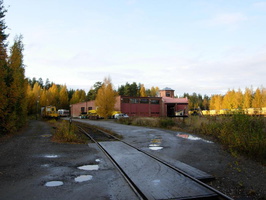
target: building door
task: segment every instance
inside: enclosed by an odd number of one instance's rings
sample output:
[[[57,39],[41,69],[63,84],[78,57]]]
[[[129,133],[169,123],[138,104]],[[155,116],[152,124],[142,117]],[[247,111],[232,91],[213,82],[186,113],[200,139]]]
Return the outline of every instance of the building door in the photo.
[[[175,104],[167,104],[167,117],[174,117],[175,115]]]

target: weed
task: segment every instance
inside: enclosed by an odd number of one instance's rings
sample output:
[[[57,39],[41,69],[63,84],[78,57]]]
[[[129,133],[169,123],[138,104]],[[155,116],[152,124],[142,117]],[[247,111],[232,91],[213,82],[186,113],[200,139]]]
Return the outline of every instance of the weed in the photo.
[[[62,143],[85,143],[87,140],[88,139],[81,134],[77,134],[78,132],[77,128],[75,125],[71,124],[67,121],[63,120],[64,121],[58,121],[56,125],[56,129],[54,134],[53,137],[53,141],[59,142]]]

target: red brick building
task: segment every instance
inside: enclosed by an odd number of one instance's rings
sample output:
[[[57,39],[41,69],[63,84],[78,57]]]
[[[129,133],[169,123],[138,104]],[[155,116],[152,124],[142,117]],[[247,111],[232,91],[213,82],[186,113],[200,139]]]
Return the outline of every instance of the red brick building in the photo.
[[[170,117],[185,116],[189,115],[188,114],[188,98],[174,98],[174,91],[170,88],[165,88],[160,91],[160,97],[139,97],[117,96],[116,102],[114,110],[116,111],[120,111],[129,115],[130,116],[157,117],[166,116]],[[89,110],[96,110],[95,101],[90,101],[86,102],[81,102],[76,104],[72,104],[70,109],[72,117],[78,117],[81,113],[85,113]]]

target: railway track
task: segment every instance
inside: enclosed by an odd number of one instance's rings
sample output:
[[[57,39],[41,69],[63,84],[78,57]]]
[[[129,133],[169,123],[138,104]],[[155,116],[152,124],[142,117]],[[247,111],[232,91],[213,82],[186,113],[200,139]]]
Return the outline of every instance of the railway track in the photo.
[[[121,174],[138,197],[140,199],[215,199],[222,200],[233,199],[228,196],[213,188],[199,180],[192,175],[171,165],[166,162],[123,141],[117,137],[106,132],[89,126],[82,123],[75,123],[75,124],[83,134],[90,138],[91,141],[94,142],[113,164]]]

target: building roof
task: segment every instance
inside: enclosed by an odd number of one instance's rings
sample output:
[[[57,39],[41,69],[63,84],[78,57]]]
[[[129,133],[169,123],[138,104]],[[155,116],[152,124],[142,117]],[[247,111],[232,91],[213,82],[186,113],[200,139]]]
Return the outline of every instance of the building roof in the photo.
[[[161,89],[161,91],[168,90],[174,91],[174,90],[168,87],[164,87],[166,88]]]
[[[163,104],[164,103],[180,103],[178,104],[183,103],[189,104],[188,103],[188,99],[186,98],[176,98],[166,97],[162,97]]]

